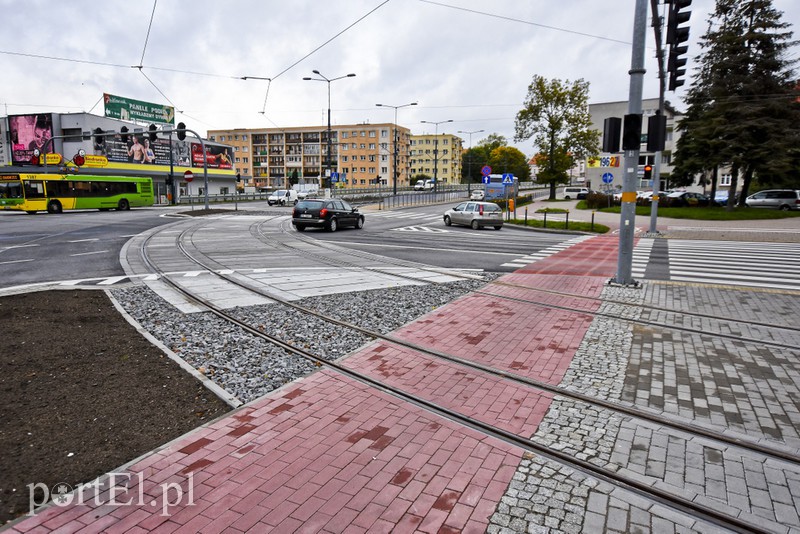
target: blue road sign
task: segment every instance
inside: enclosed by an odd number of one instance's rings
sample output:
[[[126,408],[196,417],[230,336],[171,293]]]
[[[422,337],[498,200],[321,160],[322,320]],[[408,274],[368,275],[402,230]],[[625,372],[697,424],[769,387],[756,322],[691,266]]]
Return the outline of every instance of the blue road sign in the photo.
[[[493,169],[489,166],[487,165],[482,167],[481,172],[483,176],[488,176],[491,174],[492,170]],[[489,182],[484,182],[487,183]]]
[[[605,173],[602,175],[602,179],[603,183],[609,184],[613,182],[613,174],[611,173]]]
[[[488,175],[484,175],[482,178],[482,183],[487,184],[491,183],[490,182],[490,176]]]
[[[505,173],[503,174],[502,183],[508,185],[515,183],[514,182],[514,175],[510,173]]]
[[[338,182],[339,176],[338,177],[338,172],[334,172],[332,171],[330,175],[330,178],[331,182]]]

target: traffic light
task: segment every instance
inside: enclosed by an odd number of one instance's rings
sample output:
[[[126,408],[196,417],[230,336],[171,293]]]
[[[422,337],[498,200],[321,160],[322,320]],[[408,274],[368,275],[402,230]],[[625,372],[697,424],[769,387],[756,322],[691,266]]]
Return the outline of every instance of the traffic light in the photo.
[[[101,146],[105,144],[105,140],[104,133],[102,129],[98,127],[93,130],[93,132],[95,135],[94,141],[96,146]]]
[[[128,134],[129,128],[128,130],[127,126],[122,126],[120,130],[121,136],[121,140],[123,144],[127,144],[128,140]]]
[[[185,123],[181,122],[179,122],[177,126],[177,138],[182,141],[185,140],[186,136],[186,127]]]
[[[669,90],[673,91],[684,84],[684,80],[680,79],[686,74],[684,67],[687,61],[684,56],[688,50],[688,46],[680,45],[689,39],[689,27],[682,27],[679,25],[689,21],[691,12],[686,10],[691,4],[691,0],[671,0],[669,9],[666,41],[670,46],[668,58],[667,70],[669,73]]]
[[[157,139],[157,128],[155,124],[150,124],[148,128],[149,134],[148,132],[149,139],[151,143],[156,141]]]
[[[624,125],[622,143],[622,150],[636,150],[640,149],[641,142],[642,114],[628,114],[624,116]]]
[[[238,183],[242,182],[241,181],[241,174],[237,172],[236,177],[237,184]]]
[[[622,126],[622,120],[618,117],[609,117],[604,120],[604,126],[602,152],[615,153],[619,152],[620,144],[620,138]]]
[[[652,178],[652,166],[648,164],[644,166],[644,174],[643,179],[646,180],[651,180]]]
[[[666,127],[666,116],[657,113],[656,115],[653,115],[648,118],[647,143],[647,150],[650,152],[656,152],[663,151],[665,147]]]

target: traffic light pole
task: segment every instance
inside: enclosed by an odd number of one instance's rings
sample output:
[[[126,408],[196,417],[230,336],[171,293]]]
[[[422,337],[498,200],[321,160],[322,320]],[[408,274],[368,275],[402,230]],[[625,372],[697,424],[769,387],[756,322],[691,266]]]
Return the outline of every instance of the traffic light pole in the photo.
[[[625,149],[623,188],[621,200],[620,234],[617,273],[611,282],[627,286],[638,286],[638,282],[634,281],[632,277],[632,257],[635,225],[636,185],[640,147],[638,143],[634,149]],[[645,41],[647,26],[647,0],[636,0],[633,34],[632,57],[631,61],[628,115],[641,115],[642,109],[643,78],[646,71],[644,70]]]

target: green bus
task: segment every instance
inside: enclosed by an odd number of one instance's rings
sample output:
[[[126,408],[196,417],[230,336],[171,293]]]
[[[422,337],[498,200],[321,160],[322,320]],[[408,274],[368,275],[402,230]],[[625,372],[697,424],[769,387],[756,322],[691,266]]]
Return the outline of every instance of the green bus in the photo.
[[[133,207],[151,206],[155,203],[152,178],[138,177],[34,173],[30,174],[0,174],[0,210],[18,210],[33,214],[43,210],[49,213],[60,213],[64,210],[80,209],[127,210]]]

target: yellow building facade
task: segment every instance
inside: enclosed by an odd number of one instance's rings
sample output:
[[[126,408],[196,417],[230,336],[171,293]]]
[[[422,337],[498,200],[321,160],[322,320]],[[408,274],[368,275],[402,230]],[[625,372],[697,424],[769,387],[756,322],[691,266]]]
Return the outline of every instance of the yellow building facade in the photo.
[[[460,183],[461,179],[463,140],[454,134],[437,134],[411,135],[410,157],[411,163],[411,175],[424,174],[436,178],[441,184],[453,184]],[[436,151],[438,141],[438,155]]]

